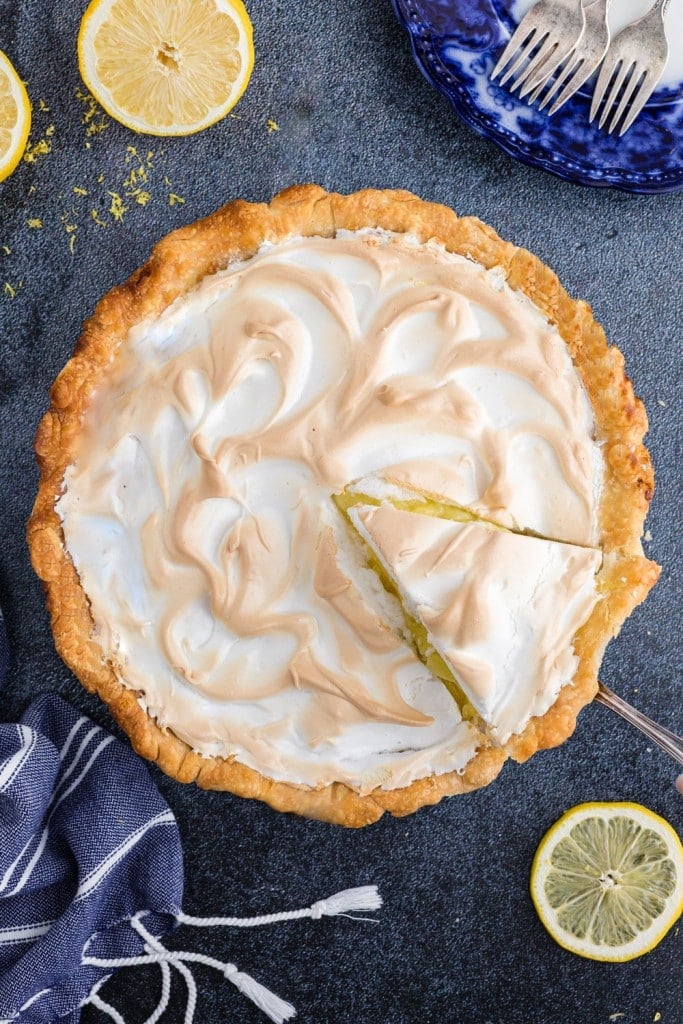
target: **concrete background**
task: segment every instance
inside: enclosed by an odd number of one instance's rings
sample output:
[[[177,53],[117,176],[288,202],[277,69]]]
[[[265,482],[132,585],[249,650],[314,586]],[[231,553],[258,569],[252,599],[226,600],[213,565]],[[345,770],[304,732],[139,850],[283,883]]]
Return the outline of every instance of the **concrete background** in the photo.
[[[7,620],[14,660],[0,696],[0,720],[13,720],[37,692],[54,689],[110,729],[107,710],[83,691],[55,654],[41,591],[30,567],[23,534],[37,482],[31,442],[52,381],[70,354],[82,321],[99,296],[143,262],[156,238],[237,196],[262,200],[294,181],[313,181],[344,192],[364,186],[404,187],[487,221],[505,237],[531,249],[554,267],[570,292],[587,299],[626,357],[627,368],[650,413],[649,443],[658,475],[646,551],[664,566],[661,581],[606,653],[603,680],[662,724],[680,730],[681,486],[681,196],[643,197],[580,188],[518,164],[460,124],[415,68],[388,2],[377,0],[250,0],[256,50],[254,77],[235,114],[197,137],[167,141],[136,136],[114,123],[89,135],[88,104],[82,99],[74,45],[84,3],[48,4],[34,0],[0,0],[0,43],[26,80],[34,106],[33,144],[43,139],[51,151],[23,164],[0,188],[0,602]],[[583,712],[574,739],[524,766],[509,764],[491,788],[357,833],[276,814],[263,805],[175,784],[155,771],[155,777],[179,820],[186,851],[187,913],[248,914],[304,906],[345,886],[377,882],[386,902],[375,924],[339,918],[236,932],[177,933],[174,943],[232,960],[296,1005],[303,1022],[550,1024],[606,1022],[679,1024],[683,1016],[680,939],[675,929],[652,954],[626,965],[593,964],[563,951],[545,934],[526,893],[530,863],[541,836],[566,808],[585,800],[636,800],[682,826],[683,800],[674,792],[675,765],[628,726],[596,704]],[[199,1019],[208,1024],[266,1019],[214,972],[199,969]],[[159,971],[123,970],[103,992],[131,1022],[142,1021],[157,1003]],[[125,194],[125,180],[151,194],[145,206]],[[182,1020],[183,987],[175,981],[172,1020]],[[110,212],[113,191],[128,208],[119,223]],[[148,182],[128,178],[142,161]]]

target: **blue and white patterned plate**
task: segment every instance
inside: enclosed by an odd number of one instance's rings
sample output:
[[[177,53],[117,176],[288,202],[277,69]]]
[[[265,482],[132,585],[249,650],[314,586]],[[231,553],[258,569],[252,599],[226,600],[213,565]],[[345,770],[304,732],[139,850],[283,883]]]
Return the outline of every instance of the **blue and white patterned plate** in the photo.
[[[428,81],[450,101],[458,115],[475,130],[495,142],[514,158],[575,182],[593,186],[610,186],[636,193],[664,193],[683,188],[683,85],[674,83],[656,92],[630,130],[622,137],[609,136],[588,123],[591,90],[580,90],[552,119],[489,81],[489,76],[516,23],[522,6],[498,0],[391,0],[398,18],[408,32],[415,60]]]

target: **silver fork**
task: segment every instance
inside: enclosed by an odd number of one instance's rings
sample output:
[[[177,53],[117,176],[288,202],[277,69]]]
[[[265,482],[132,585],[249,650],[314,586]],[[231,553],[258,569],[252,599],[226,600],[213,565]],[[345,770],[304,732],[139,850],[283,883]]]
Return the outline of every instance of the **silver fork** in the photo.
[[[683,764],[683,739],[664,727],[660,726],[619,697],[603,684],[599,682],[599,689],[595,700],[617,713],[632,725],[636,727],[680,764]]]
[[[561,63],[579,39],[584,29],[585,18],[581,0],[540,0],[524,17],[515,31],[492,72],[490,80],[495,80],[509,64],[499,83],[501,87],[517,74],[510,91],[521,86],[538,71],[549,57]]]
[[[585,25],[583,33],[563,61],[557,59],[553,56],[539,70],[538,74],[526,82],[519,94],[521,99],[528,95],[528,103],[534,103],[546,89],[539,107],[541,111],[556,97],[548,113],[552,116],[568,101],[598,67],[607,52],[610,40],[610,33],[607,18],[611,0],[594,0],[584,7]],[[553,76],[559,70],[559,75],[553,80]]]
[[[594,120],[604,99],[604,106],[597,125],[601,129],[610,114],[612,115],[607,131],[612,134],[621,120],[619,136],[623,135],[632,124],[653,92],[663,73],[668,59],[669,49],[664,20],[670,0],[657,0],[650,11],[639,20],[625,28],[612,42],[602,65],[592,100],[589,121]]]

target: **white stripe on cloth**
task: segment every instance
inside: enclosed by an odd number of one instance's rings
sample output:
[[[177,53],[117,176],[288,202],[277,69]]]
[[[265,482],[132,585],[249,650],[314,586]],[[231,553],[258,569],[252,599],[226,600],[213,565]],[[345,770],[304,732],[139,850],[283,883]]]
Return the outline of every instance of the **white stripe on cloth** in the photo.
[[[24,745],[7,763],[0,775],[0,792],[7,788],[14,780],[16,776],[28,759],[36,744],[36,734],[26,726],[17,724],[20,738]],[[9,866],[0,882],[0,894],[5,890],[17,866],[20,862],[36,836],[32,835],[13,862]]]
[[[42,833],[37,847],[23,872],[15,886],[7,895],[11,896],[23,889],[30,877],[47,844],[49,833],[49,829],[46,825]]]
[[[99,744],[90,757],[80,774],[64,793],[62,793],[57,801],[53,803],[50,813],[51,818],[56,809],[77,787],[83,780],[102,751],[114,741],[114,737],[108,734]],[[65,781],[66,775],[60,782],[60,786]]]
[[[90,721],[86,716],[83,716],[78,719],[72,727],[68,735],[64,744],[59,752],[59,758],[62,762],[66,757],[73,741],[76,735],[82,726]]]
[[[0,772],[0,792],[5,791],[12,783],[30,756],[36,744],[36,733],[25,725],[16,724],[22,746],[14,755],[8,759]]]
[[[54,800],[59,790],[73,773],[76,769],[81,756],[93,737],[103,732],[98,726],[94,726],[86,735],[82,741],[69,767],[64,771],[55,787],[52,800]],[[112,740],[112,736],[107,737]]]
[[[0,945],[18,944],[31,941],[47,933],[56,921],[52,920],[50,921],[40,922],[18,926],[13,928],[8,928],[0,929]]]
[[[81,881],[77,892],[74,898],[75,903],[87,898],[97,887],[103,878],[107,876],[119,861],[124,858],[127,854],[143,837],[150,829],[159,825],[168,824],[175,825],[175,819],[171,811],[167,809],[143,825],[130,835]]]
[[[46,988],[35,993],[20,1007],[18,1011],[11,1020],[13,1020],[45,995],[51,992],[51,988]],[[0,1024],[10,1024],[10,1021],[0,1021]]]
[[[32,834],[16,858],[9,866],[0,882],[0,893],[5,891],[16,869],[36,838],[36,834]],[[57,784],[47,808],[48,813],[53,805],[57,789],[74,770],[83,751],[92,737],[100,730],[97,726],[88,733],[77,752],[72,763]],[[16,725],[25,744],[24,748],[15,755],[13,760],[23,757],[21,767],[31,752],[36,743],[36,734],[25,725]],[[82,725],[91,721],[85,717],[81,717],[72,728],[59,754],[60,760],[64,760],[77,733]],[[44,847],[43,835],[39,843],[40,853]],[[7,786],[11,783],[17,772],[7,782]],[[32,858],[30,870],[35,866],[35,862]],[[27,879],[19,883],[20,889]],[[0,784],[0,792],[5,787]],[[14,892],[18,891],[16,886]]]
[[[46,824],[43,830],[37,847],[17,883],[8,895],[13,895],[22,890],[30,878],[47,844],[49,836],[49,823],[57,808],[78,786],[83,780],[100,754],[108,745],[114,741],[114,737],[109,735],[99,743],[79,775],[55,802],[53,797]],[[103,731],[98,728],[90,732],[83,742],[72,765],[55,789],[55,794],[67,776],[71,774],[89,740],[98,732]],[[13,869],[27,850],[29,844],[27,844],[19,858],[12,867]]]

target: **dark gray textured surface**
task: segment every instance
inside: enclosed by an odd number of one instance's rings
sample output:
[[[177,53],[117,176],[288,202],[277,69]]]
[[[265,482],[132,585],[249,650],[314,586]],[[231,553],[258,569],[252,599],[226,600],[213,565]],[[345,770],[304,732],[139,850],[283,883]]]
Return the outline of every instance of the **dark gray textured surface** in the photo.
[[[665,725],[680,729],[680,616],[681,302],[682,197],[636,197],[575,187],[515,163],[459,124],[417,73],[388,3],[365,0],[310,0],[297,4],[260,0],[248,4],[255,28],[256,66],[248,91],[231,118],[195,138],[166,141],[136,137],[115,123],[86,143],[74,42],[83,4],[48,5],[36,0],[0,0],[0,43],[25,77],[36,109],[42,97],[50,112],[35,111],[36,139],[53,123],[52,153],[20,168],[0,189],[0,252],[0,593],[15,657],[0,699],[0,720],[12,720],[36,692],[53,688],[110,728],[107,712],[79,686],[54,653],[41,590],[30,568],[23,534],[37,479],[30,444],[52,380],[70,354],[81,322],[104,291],[130,274],[161,235],[236,196],[265,199],[290,182],[311,180],[345,192],[365,185],[405,187],[488,221],[505,237],[530,248],[554,267],[571,293],[585,297],[626,355],[627,367],[651,416],[649,441],[658,475],[647,552],[664,566],[661,581],[607,652],[603,680]],[[541,754],[524,766],[509,765],[491,788],[357,833],[275,814],[260,804],[180,786],[154,773],[181,825],[187,860],[186,910],[191,913],[256,913],[301,906],[346,886],[376,882],[387,901],[375,925],[343,919],[296,923],[240,933],[178,933],[177,942],[230,958],[297,1005],[301,1022],[552,1024],[607,1022],[618,1012],[620,1024],[651,1021],[659,1011],[662,1024],[679,1024],[683,1017],[680,940],[673,931],[654,953],[624,966],[583,962],[553,944],[535,916],[526,890],[531,859],[542,834],[567,807],[584,800],[636,800],[682,826],[683,802],[673,789],[675,765],[602,707],[585,709],[575,737],[558,750]],[[109,190],[122,192],[127,145],[154,152],[150,203],[130,206],[121,224],[111,224]],[[213,972],[200,970],[200,1021],[265,1020]],[[125,970],[106,990],[132,1023],[155,1006],[158,976]],[[3,292],[4,282],[24,283],[12,301]],[[73,255],[65,224],[78,224]],[[102,229],[91,217],[92,208],[110,225]],[[43,229],[27,228],[28,218],[41,218]],[[169,206],[170,191],[186,202]],[[269,117],[281,130],[268,133]]]

